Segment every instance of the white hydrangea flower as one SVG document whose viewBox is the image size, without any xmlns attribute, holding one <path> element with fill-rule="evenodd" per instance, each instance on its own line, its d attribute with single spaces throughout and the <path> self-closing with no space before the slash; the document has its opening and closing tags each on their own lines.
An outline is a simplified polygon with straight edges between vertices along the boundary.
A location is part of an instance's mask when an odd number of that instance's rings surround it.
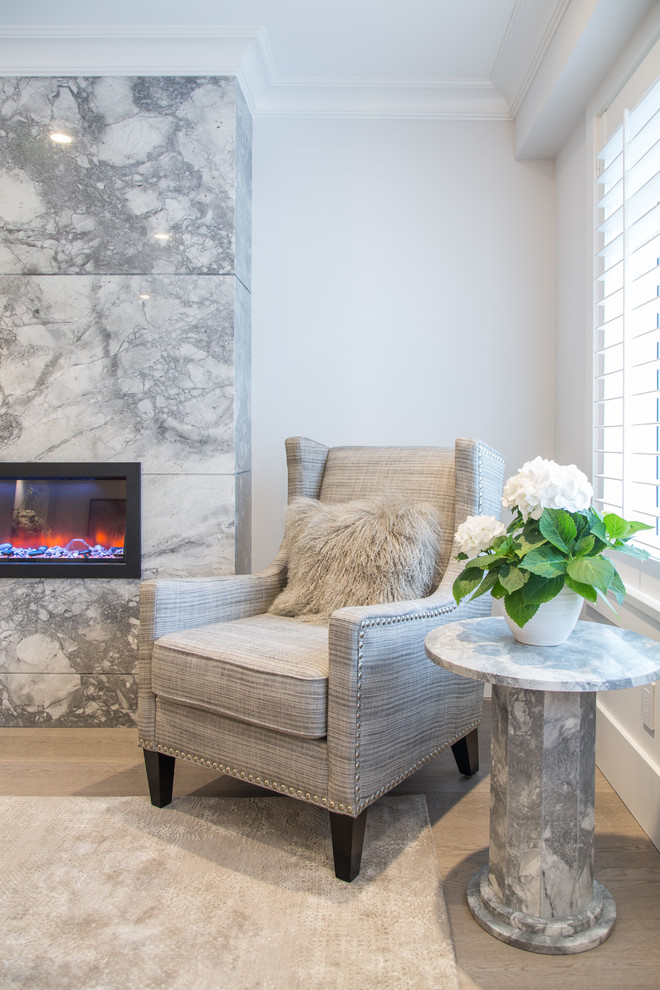
<svg viewBox="0 0 660 990">
<path fill-rule="evenodd" d="M 574 465 L 561 465 L 537 456 L 534 460 L 526 462 L 517 474 L 508 480 L 504 487 L 502 503 L 505 507 L 519 508 L 524 520 L 531 518 L 536 520 L 540 518 L 545 508 L 564 509 L 570 512 L 586 511 L 590 504 L 593 496 L 593 489 L 585 474 Z"/>
<path fill-rule="evenodd" d="M 478 555 L 490 547 L 495 538 L 505 534 L 506 528 L 500 521 L 493 516 L 481 515 L 483 516 L 470 516 L 457 528 L 456 538 L 460 551 L 465 553 L 471 558 Z"/>
</svg>

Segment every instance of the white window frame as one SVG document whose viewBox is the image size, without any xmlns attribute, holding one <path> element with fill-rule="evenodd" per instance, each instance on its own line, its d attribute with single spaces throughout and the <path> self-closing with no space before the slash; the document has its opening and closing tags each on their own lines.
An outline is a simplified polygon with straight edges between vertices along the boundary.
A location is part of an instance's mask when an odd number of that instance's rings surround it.
<svg viewBox="0 0 660 990">
<path fill-rule="evenodd" d="M 639 542 L 660 560 L 660 94 L 660 65 L 658 75 L 637 102 L 635 92 L 611 125 L 608 111 L 600 117 L 602 149 L 596 157 L 597 168 L 595 221 L 597 258 L 596 262 L 594 332 L 594 406 L 593 475 L 597 508 L 651 524 L 653 529 L 639 533 Z"/>
<path fill-rule="evenodd" d="M 588 220 L 591 233 L 588 241 L 592 246 L 592 276 L 589 297 L 590 325 L 594 326 L 589 342 L 588 372 L 590 379 L 587 395 L 590 410 L 587 417 L 588 439 L 588 450 L 595 451 L 595 356 L 593 343 L 596 326 L 597 284 L 597 255 L 599 248 L 593 220 L 596 216 L 598 153 L 604 143 L 603 121 L 609 118 L 609 135 L 615 128 L 610 121 L 622 120 L 624 107 L 634 106 L 660 73 L 660 42 L 647 37 L 645 47 L 639 46 L 636 52 L 628 53 L 597 94 L 587 113 L 587 149 L 591 149 L 588 164 L 588 203 L 592 204 Z M 626 585 L 630 604 L 639 611 L 656 619 L 660 618 L 660 549 L 657 556 L 645 561 L 636 561 L 618 554 L 616 564 Z M 595 473 L 596 456 L 593 452 Z"/>
</svg>

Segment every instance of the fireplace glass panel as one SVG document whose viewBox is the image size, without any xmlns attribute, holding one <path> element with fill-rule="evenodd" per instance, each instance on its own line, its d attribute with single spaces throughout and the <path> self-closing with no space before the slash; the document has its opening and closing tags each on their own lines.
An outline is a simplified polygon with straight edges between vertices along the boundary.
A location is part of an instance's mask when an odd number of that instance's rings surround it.
<svg viewBox="0 0 660 990">
<path fill-rule="evenodd" d="M 0 576 L 44 576 L 140 576 L 139 464 L 36 464 L 3 465 L 0 469 Z"/>
</svg>

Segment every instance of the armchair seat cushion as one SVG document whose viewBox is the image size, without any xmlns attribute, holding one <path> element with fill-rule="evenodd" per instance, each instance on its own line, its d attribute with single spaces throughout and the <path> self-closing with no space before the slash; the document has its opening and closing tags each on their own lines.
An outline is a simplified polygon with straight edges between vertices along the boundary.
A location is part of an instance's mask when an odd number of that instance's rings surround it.
<svg viewBox="0 0 660 990">
<path fill-rule="evenodd" d="M 324 738 L 327 733 L 328 655 L 328 627 L 304 624 L 292 618 L 261 614 L 253 617 L 201 626 L 164 635 L 154 642 L 152 668 L 152 688 L 156 695 L 181 703 L 216 712 L 255 725 L 306 738 Z"/>
</svg>

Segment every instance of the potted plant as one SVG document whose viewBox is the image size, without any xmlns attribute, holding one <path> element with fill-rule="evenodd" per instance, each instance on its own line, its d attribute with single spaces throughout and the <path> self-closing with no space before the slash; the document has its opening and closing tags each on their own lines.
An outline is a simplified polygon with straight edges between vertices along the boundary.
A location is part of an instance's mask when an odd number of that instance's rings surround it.
<svg viewBox="0 0 660 990">
<path fill-rule="evenodd" d="M 470 516 L 457 529 L 456 538 L 459 549 L 456 559 L 467 563 L 453 584 L 453 593 L 457 604 L 469 595 L 473 599 L 487 593 L 503 601 L 506 618 L 516 638 L 539 645 L 556 645 L 566 639 L 577 620 L 583 601 L 595 602 L 600 596 L 611 607 L 606 594 L 611 591 L 619 604 L 624 600 L 625 586 L 607 553 L 613 549 L 641 559 L 648 558 L 648 552 L 628 542 L 640 531 L 651 527 L 639 522 L 629 522 L 614 513 L 600 514 L 591 505 L 593 490 L 586 476 L 574 465 L 562 465 L 538 457 L 526 463 L 504 486 L 502 502 L 514 515 L 508 527 L 493 516 Z M 554 603 L 552 609 L 540 609 L 548 603 Z M 533 626 L 524 629 L 534 619 Z"/>
</svg>

